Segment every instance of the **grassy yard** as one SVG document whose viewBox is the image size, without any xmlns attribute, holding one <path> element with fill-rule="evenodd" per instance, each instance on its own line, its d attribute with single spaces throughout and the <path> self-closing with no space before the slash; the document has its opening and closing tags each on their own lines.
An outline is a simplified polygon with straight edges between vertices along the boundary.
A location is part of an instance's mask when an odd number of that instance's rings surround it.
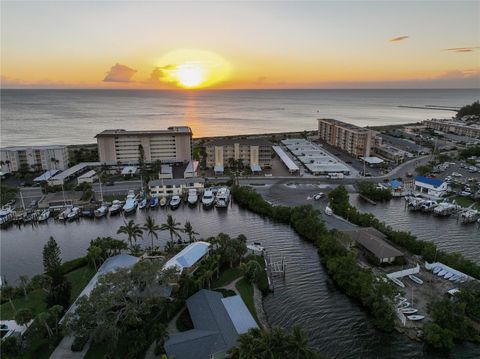
<svg viewBox="0 0 480 359">
<path fill-rule="evenodd" d="M 476 203 L 475 202 L 473 199 L 461 196 L 454 196 L 450 197 L 450 199 L 451 203 L 454 199 L 455 201 L 455 203 L 465 208 L 470 206 L 475 203 L 474 209 L 480 210 L 480 203 Z"/>
<path fill-rule="evenodd" d="M 212 284 L 212 288 L 215 288 L 222 287 L 230 283 L 236 279 L 241 277 L 243 274 L 240 268 L 238 267 L 234 267 L 232 268 L 228 268 L 223 271 L 222 272 L 219 278 L 215 280 Z"/>
<path fill-rule="evenodd" d="M 254 318 L 260 328 L 262 326 L 261 325 L 257 317 L 256 308 L 255 310 L 253 295 L 253 288 L 252 284 L 248 282 L 245 278 L 244 278 L 237 282 L 235 286 L 238 291 L 239 292 L 242 299 Z"/>
<path fill-rule="evenodd" d="M 27 308 L 31 310 L 34 316 L 46 310 L 46 306 L 44 300 L 46 293 L 41 289 L 28 293 L 28 299 L 21 295 L 12 301 L 16 309 Z M 93 276 L 95 274 L 95 270 L 88 266 L 84 266 L 66 274 L 66 276 L 72 286 L 71 299 L 72 303 L 77 298 L 80 293 Z M 0 316 L 1 320 L 7 320 L 14 319 L 15 313 L 9 302 L 6 302 L 0 306 Z"/>
</svg>

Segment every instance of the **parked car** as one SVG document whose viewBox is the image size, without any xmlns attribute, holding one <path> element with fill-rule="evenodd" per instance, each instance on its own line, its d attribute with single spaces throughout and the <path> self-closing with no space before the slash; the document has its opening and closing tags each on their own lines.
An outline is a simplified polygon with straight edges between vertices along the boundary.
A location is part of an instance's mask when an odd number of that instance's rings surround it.
<svg viewBox="0 0 480 359">
<path fill-rule="evenodd" d="M 114 182 L 112 181 L 108 181 L 104 184 L 107 186 L 113 186 L 114 184 Z"/>
</svg>

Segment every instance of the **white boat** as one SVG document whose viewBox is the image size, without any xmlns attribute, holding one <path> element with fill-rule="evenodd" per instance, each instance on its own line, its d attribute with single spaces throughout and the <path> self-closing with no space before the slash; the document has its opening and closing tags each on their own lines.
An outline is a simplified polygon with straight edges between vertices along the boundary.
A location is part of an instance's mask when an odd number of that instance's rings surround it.
<svg viewBox="0 0 480 359">
<path fill-rule="evenodd" d="M 108 206 L 104 204 L 102 206 L 98 208 L 94 211 L 94 215 L 96 218 L 100 218 L 104 216 L 108 213 Z"/>
<path fill-rule="evenodd" d="M 0 210 L 0 225 L 7 225 L 14 216 L 14 212 L 10 206 L 6 206 L 1 209 Z"/>
<path fill-rule="evenodd" d="M 38 221 L 41 222 L 45 221 L 49 218 L 51 213 L 50 214 L 50 210 L 47 209 L 43 211 L 37 218 Z"/>
<path fill-rule="evenodd" d="M 454 276 L 454 273 L 450 272 L 446 272 L 448 273 L 443 276 L 445 277 L 443 278 L 448 279 Z"/>
<path fill-rule="evenodd" d="M 142 199 L 138 204 L 138 208 L 141 209 L 145 209 L 147 207 L 147 203 L 148 203 L 146 198 Z"/>
<path fill-rule="evenodd" d="M 422 212 L 432 212 L 438 205 L 438 203 L 434 201 L 430 200 L 426 200 L 428 201 L 424 201 L 421 205 L 420 208 Z"/>
<path fill-rule="evenodd" d="M 137 204 L 136 196 L 134 192 L 135 191 L 130 190 L 127 196 L 126 201 L 123 207 L 124 213 L 127 214 L 135 212 L 138 202 Z"/>
<path fill-rule="evenodd" d="M 405 302 L 407 301 L 407 298 L 401 297 L 400 298 L 399 294 L 397 298 L 396 296 L 398 303 Z"/>
<path fill-rule="evenodd" d="M 422 284 L 424 283 L 423 280 L 412 274 L 413 275 L 408 275 L 409 279 L 410 279 L 414 282 L 421 285 Z"/>
<path fill-rule="evenodd" d="M 170 204 L 169 204 L 171 209 L 177 209 L 179 206 L 181 202 L 181 200 L 179 196 L 177 195 L 175 195 L 171 197 Z"/>
<path fill-rule="evenodd" d="M 118 200 L 114 200 L 112 203 L 111 207 L 109 209 L 109 213 L 110 215 L 114 215 L 119 214 L 122 208 L 122 202 Z"/>
<path fill-rule="evenodd" d="M 215 206 L 219 208 L 223 208 L 228 207 L 228 206 L 230 199 L 230 190 L 226 187 L 221 187 L 217 192 L 215 202 Z"/>
<path fill-rule="evenodd" d="M 406 318 L 412 321 L 417 321 L 422 320 L 426 317 L 425 316 L 419 315 L 409 315 L 407 316 L 406 317 Z"/>
<path fill-rule="evenodd" d="M 407 200 L 407 208 L 412 211 L 416 211 L 420 210 L 422 206 L 425 201 L 424 199 L 416 197 L 409 197 Z"/>
<path fill-rule="evenodd" d="M 61 220 L 67 220 L 68 215 L 71 213 L 72 209 L 72 207 L 67 207 L 66 209 L 59 214 L 58 219 Z"/>
<path fill-rule="evenodd" d="M 435 274 L 439 273 L 442 269 L 442 268 L 438 266 L 433 268 L 433 273 Z"/>
<path fill-rule="evenodd" d="M 461 278 L 459 277 L 461 276 L 456 275 L 454 275 L 448 279 L 450 280 L 448 281 L 455 281 Z"/>
<path fill-rule="evenodd" d="M 324 193 L 320 192 L 320 193 L 314 195 L 313 198 L 313 199 L 317 201 L 323 198 L 324 197 Z"/>
<path fill-rule="evenodd" d="M 161 207 L 165 207 L 167 203 L 167 198 L 165 197 L 161 197 L 159 201 L 158 202 L 160 206 Z"/>
<path fill-rule="evenodd" d="M 441 270 L 441 271 L 436 274 L 440 277 L 443 277 L 448 271 L 444 269 Z"/>
<path fill-rule="evenodd" d="M 408 315 L 414 314 L 418 312 L 418 309 L 412 308 L 401 308 L 400 310 L 403 314 Z"/>
<path fill-rule="evenodd" d="M 392 278 L 394 277 L 390 278 L 389 276 L 390 280 L 398 286 L 402 288 L 406 288 L 405 287 L 404 283 L 397 278 Z"/>
<path fill-rule="evenodd" d="M 443 202 L 437 205 L 433 210 L 433 214 L 437 216 L 442 216 L 444 217 L 449 216 L 459 209 L 459 206 L 451 203 L 445 202 Z"/>
<path fill-rule="evenodd" d="M 410 303 L 407 301 L 403 302 L 402 302 L 398 304 L 397 303 L 397 307 L 401 309 L 405 309 L 409 307 L 410 307 Z"/>
<path fill-rule="evenodd" d="M 213 205 L 215 199 L 214 195 L 212 191 L 208 189 L 207 188 L 204 192 L 202 199 L 202 203 L 204 207 L 209 207 Z"/>
<path fill-rule="evenodd" d="M 68 212 L 67 219 L 70 221 L 72 221 L 78 218 L 79 217 L 80 209 L 77 207 L 73 207 L 69 213 Z"/>
<path fill-rule="evenodd" d="M 334 214 L 333 213 L 332 209 L 328 206 L 326 206 L 324 211 L 326 215 L 330 216 Z"/>
<path fill-rule="evenodd" d="M 478 218 L 479 220 L 480 215 L 480 212 L 472 209 L 469 209 L 461 213 L 460 218 L 460 220 L 461 222 L 466 224 L 476 222 Z"/>
<path fill-rule="evenodd" d="M 194 205 L 197 203 L 198 199 L 197 190 L 195 189 L 189 189 L 188 194 L 187 200 L 188 204 L 193 205 Z"/>
</svg>

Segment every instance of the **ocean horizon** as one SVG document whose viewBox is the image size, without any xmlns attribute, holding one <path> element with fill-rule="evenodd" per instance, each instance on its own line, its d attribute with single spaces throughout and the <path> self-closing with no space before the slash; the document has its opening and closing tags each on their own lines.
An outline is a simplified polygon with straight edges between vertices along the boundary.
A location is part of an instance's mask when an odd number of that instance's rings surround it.
<svg viewBox="0 0 480 359">
<path fill-rule="evenodd" d="M 284 89 L 227 89 L 205 89 L 192 91 L 131 89 L 1 89 L 1 146 L 25 145 L 78 144 L 94 143 L 96 134 L 106 129 L 116 128 L 150 130 L 185 125 L 192 128 L 195 137 L 299 131 L 316 129 L 316 118 L 334 118 L 361 126 L 379 126 L 419 122 L 432 118 L 449 118 L 455 115 L 454 111 L 421 107 L 430 106 L 460 107 L 480 98 L 478 89 Z"/>
</svg>

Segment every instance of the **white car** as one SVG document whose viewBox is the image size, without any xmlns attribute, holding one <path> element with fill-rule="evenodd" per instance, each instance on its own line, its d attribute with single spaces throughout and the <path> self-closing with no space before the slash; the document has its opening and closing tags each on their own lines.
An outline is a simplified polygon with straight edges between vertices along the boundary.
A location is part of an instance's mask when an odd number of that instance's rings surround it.
<svg viewBox="0 0 480 359">
<path fill-rule="evenodd" d="M 451 175 L 451 176 L 456 177 L 463 177 L 463 175 L 462 174 L 457 172 L 453 172 Z"/>
</svg>

